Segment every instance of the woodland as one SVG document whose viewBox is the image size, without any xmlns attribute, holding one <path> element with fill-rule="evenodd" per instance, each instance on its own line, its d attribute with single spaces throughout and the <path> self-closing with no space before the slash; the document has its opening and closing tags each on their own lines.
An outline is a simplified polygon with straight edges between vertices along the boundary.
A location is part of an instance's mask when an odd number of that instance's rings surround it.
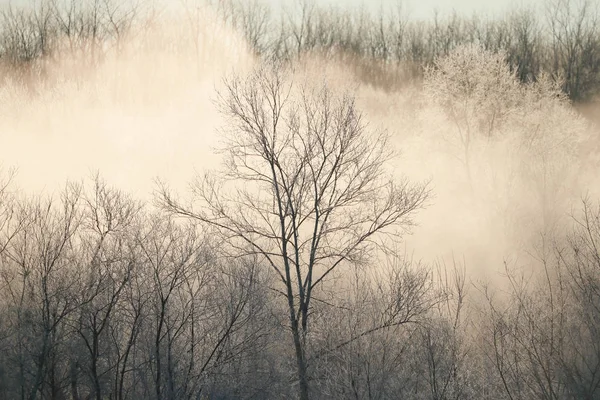
<svg viewBox="0 0 600 400">
<path fill-rule="evenodd" d="M 592 0 L 547 0 L 537 9 L 516 8 L 498 16 L 437 14 L 422 22 L 411 18 L 404 3 L 379 12 L 320 5 L 309 0 L 296 0 L 280 9 L 260 0 L 182 0 L 177 2 L 97 0 L 36 0 L 0 8 L 0 376 L 0 399 L 157 399 L 508 399 L 600 399 L 600 160 L 600 5 Z"/>
</svg>

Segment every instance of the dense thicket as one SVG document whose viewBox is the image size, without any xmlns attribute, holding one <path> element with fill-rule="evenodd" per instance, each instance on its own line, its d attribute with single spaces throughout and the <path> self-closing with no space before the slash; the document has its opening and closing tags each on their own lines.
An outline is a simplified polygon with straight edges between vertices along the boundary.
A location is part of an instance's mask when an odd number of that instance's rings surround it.
<svg viewBox="0 0 600 400">
<path fill-rule="evenodd" d="M 0 395 L 7 399 L 198 399 L 264 399 L 295 398 L 299 390 L 285 294 L 278 289 L 282 283 L 262 257 L 242 248 L 242 256 L 233 254 L 232 244 L 218 244 L 197 225 L 177 223 L 161 212 L 152 211 L 96 179 L 85 186 L 69 185 L 58 199 L 18 198 L 7 185 L 3 187 L 1 216 Z M 509 285 L 506 293 L 482 284 L 470 284 L 463 267 L 412 265 L 409 259 L 392 259 L 383 264 L 348 267 L 315 290 L 309 311 L 312 321 L 303 336 L 308 398 L 449 399 L 595 399 L 600 386 L 597 370 L 600 363 L 598 336 L 600 208 L 586 201 L 565 235 L 553 236 L 539 260 L 543 268 L 532 276 L 507 267 Z"/>
<path fill-rule="evenodd" d="M 194 41 L 203 29 L 194 21 L 205 4 L 213 8 L 214 15 L 242 34 L 248 45 L 265 59 L 293 59 L 307 52 L 343 60 L 363 81 L 387 89 L 395 89 L 421 78 L 425 67 L 431 66 L 436 58 L 447 54 L 460 45 L 475 44 L 493 52 L 504 51 L 510 66 L 522 82 L 533 82 L 546 73 L 562 85 L 562 89 L 575 101 L 591 100 L 600 88 L 600 40 L 598 5 L 592 0 L 548 0 L 538 9 L 517 9 L 499 17 L 462 16 L 455 13 L 449 16 L 432 15 L 432 20 L 420 21 L 411 20 L 399 0 L 398 7 L 372 14 L 364 9 L 351 11 L 321 6 L 309 0 L 297 0 L 290 9 L 273 10 L 261 0 L 240 1 L 187 0 L 183 3 L 187 22 L 192 25 Z M 152 27 L 170 7 L 160 3 L 105 0 L 42 0 L 33 2 L 28 7 L 4 7 L 0 20 L 0 58 L 4 67 L 10 67 L 10 72 L 38 69 L 36 75 L 43 74 L 49 63 L 67 55 L 85 56 L 90 63 L 100 62 L 108 51 L 123 51 L 125 38 L 139 35 L 140 31 Z"/>
<path fill-rule="evenodd" d="M 432 20 L 416 21 L 409 19 L 400 1 L 397 9 L 383 10 L 378 14 L 321 8 L 308 1 L 300 1 L 296 11 L 285 18 L 276 37 L 270 41 L 265 39 L 266 46 L 275 57 L 288 57 L 307 51 L 316 51 L 345 59 L 356 65 L 358 76 L 368 82 L 384 87 L 394 87 L 422 76 L 423 68 L 432 65 L 436 58 L 447 55 L 459 45 L 474 44 L 493 52 L 505 51 L 510 66 L 522 82 L 536 81 L 543 72 L 563 81 L 563 90 L 574 100 L 586 100 L 595 95 L 600 81 L 600 33 L 598 29 L 598 5 L 593 1 L 546 1 L 541 9 L 517 9 L 499 17 L 462 16 L 455 13 L 449 16 L 432 15 Z"/>
</svg>

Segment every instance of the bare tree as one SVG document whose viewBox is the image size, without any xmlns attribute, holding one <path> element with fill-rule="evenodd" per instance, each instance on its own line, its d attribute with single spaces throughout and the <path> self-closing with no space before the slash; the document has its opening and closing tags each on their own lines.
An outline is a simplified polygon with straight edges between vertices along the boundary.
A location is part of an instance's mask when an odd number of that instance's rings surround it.
<svg viewBox="0 0 600 400">
<path fill-rule="evenodd" d="M 590 98 L 594 93 L 590 93 L 590 88 L 597 86 L 600 73 L 599 61 L 600 53 L 600 40 L 597 26 L 600 10 L 594 1 L 586 0 L 551 0 L 546 3 L 546 19 L 550 37 L 549 49 L 550 53 L 550 73 L 564 77 L 563 88 L 573 99 L 578 100 Z"/>
<path fill-rule="evenodd" d="M 317 398 L 356 398 L 381 399 L 414 396 L 416 371 L 424 364 L 423 359 L 416 357 L 419 342 L 417 338 L 420 330 L 426 326 L 429 313 L 443 298 L 435 288 L 431 268 L 406 257 L 395 256 L 373 268 L 367 269 L 357 266 L 349 273 L 344 274 L 315 294 L 315 306 L 311 309 L 313 345 L 316 349 L 308 361 L 315 373 L 312 381 L 318 392 Z"/>
<path fill-rule="evenodd" d="M 33 399 L 43 396 L 55 397 L 64 392 L 68 378 L 67 365 L 68 352 L 64 350 L 69 338 L 64 334 L 69 319 L 78 308 L 73 289 L 78 285 L 77 271 L 73 268 L 75 235 L 81 220 L 80 200 L 82 194 L 77 186 L 69 185 L 64 192 L 61 200 L 56 204 L 50 199 L 25 202 L 20 206 L 16 218 L 25 225 L 10 242 L 3 255 L 4 271 L 14 278 L 6 288 L 10 306 L 13 311 L 10 321 L 12 326 L 14 343 L 12 353 L 15 362 L 19 397 Z"/>
<path fill-rule="evenodd" d="M 429 315 L 429 320 L 420 327 L 419 334 L 421 341 L 421 350 L 426 368 L 426 379 L 432 399 L 449 399 L 472 398 L 476 397 L 472 390 L 476 383 L 475 379 L 468 377 L 468 354 L 470 349 L 468 332 L 467 301 L 467 294 L 465 266 L 458 265 L 455 260 L 452 268 L 447 268 L 445 264 L 439 264 L 437 280 L 443 294 L 442 299 Z"/>
<path fill-rule="evenodd" d="M 121 295 L 130 280 L 135 260 L 128 255 L 127 242 L 131 227 L 141 207 L 122 193 L 108 187 L 97 175 L 93 181 L 94 188 L 90 196 L 85 197 L 84 227 L 82 234 L 83 248 L 81 252 L 84 258 L 80 266 L 82 275 L 81 290 L 78 309 L 79 316 L 75 324 L 75 330 L 83 342 L 88 353 L 88 362 L 86 366 L 91 380 L 96 399 L 103 399 L 103 391 L 115 387 L 100 384 L 104 376 L 113 377 L 112 370 L 119 367 L 110 361 L 111 343 L 105 338 L 110 330 L 114 332 L 113 320 L 115 312 L 117 314 Z"/>
<path fill-rule="evenodd" d="M 390 153 L 386 135 L 370 131 L 364 123 L 352 97 L 348 95 L 337 96 L 327 86 L 294 88 L 285 78 L 283 70 L 270 66 L 258 70 L 247 79 L 235 78 L 225 81 L 225 89 L 219 96 L 221 110 L 228 119 L 229 129 L 224 131 L 226 164 L 221 174 L 198 178 L 194 186 L 194 192 L 201 203 L 201 208 L 187 207 L 178 202 L 163 185 L 160 189 L 160 202 L 165 209 L 177 215 L 196 219 L 212 227 L 227 240 L 232 250 L 242 254 L 258 254 L 271 266 L 283 287 L 281 294 L 286 301 L 295 352 L 300 399 L 308 399 L 310 393 L 307 366 L 307 338 L 313 293 L 334 271 L 350 264 L 368 263 L 378 245 L 385 247 L 386 239 L 398 240 L 411 224 L 414 212 L 422 207 L 428 196 L 427 187 L 386 178 L 385 169 Z"/>
<path fill-rule="evenodd" d="M 560 353 L 559 363 L 567 393 L 573 398 L 596 398 L 600 390 L 600 342 L 598 334 L 600 330 L 600 209 L 596 203 L 584 198 L 579 214 L 573 216 L 574 228 L 567 238 L 565 246 L 555 246 L 556 268 L 564 274 L 565 288 L 571 300 L 560 314 L 566 325 L 564 341 L 568 350 Z"/>
</svg>

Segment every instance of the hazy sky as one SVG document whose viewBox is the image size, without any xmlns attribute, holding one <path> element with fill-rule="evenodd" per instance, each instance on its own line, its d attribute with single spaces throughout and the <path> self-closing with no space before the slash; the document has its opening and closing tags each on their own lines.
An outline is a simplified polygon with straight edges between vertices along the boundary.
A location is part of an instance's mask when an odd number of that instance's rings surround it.
<svg viewBox="0 0 600 400">
<path fill-rule="evenodd" d="M 537 7 L 545 1 L 543 0 L 314 0 L 319 4 L 331 4 L 343 7 L 357 7 L 365 4 L 368 8 L 376 10 L 381 7 L 385 9 L 395 6 L 400 2 L 404 3 L 413 18 L 428 18 L 432 16 L 434 10 L 437 9 L 443 13 L 450 12 L 454 10 L 462 14 L 471 14 L 475 12 L 489 14 L 493 14 L 505 11 L 505 10 L 520 7 Z M 292 2 L 295 0 L 270 0 L 272 4 L 279 5 Z"/>
<path fill-rule="evenodd" d="M 547 0 L 315 0 L 318 4 L 329 5 L 336 5 L 342 7 L 358 7 L 364 4 L 370 9 L 375 11 L 381 8 L 388 9 L 402 3 L 409 12 L 411 17 L 419 19 L 429 18 L 433 15 L 433 11 L 436 9 L 443 13 L 450 12 L 454 10 L 460 13 L 469 15 L 475 12 L 487 14 L 494 14 L 502 12 L 508 9 L 512 9 L 523 6 L 527 7 L 538 6 Z M 26 4 L 31 3 L 36 0 L 0 0 L 0 5 L 13 4 Z M 294 0 L 261 0 L 272 3 L 275 7 L 287 4 L 293 4 Z M 169 0 L 175 2 L 178 0 Z"/>
</svg>

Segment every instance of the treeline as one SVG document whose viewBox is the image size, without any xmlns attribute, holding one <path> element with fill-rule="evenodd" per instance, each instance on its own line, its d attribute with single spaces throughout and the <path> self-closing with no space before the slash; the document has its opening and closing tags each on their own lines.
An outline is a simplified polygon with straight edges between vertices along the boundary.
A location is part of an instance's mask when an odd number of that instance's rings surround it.
<svg viewBox="0 0 600 400">
<path fill-rule="evenodd" d="M 351 11 L 320 6 L 309 0 L 297 0 L 292 8 L 275 12 L 261 0 L 239 1 L 190 0 L 182 2 L 182 26 L 186 27 L 188 40 L 198 42 L 198 36 L 215 34 L 206 28 L 207 19 L 199 20 L 200 10 L 208 6 L 216 17 L 240 33 L 254 53 L 266 59 L 293 59 L 307 53 L 340 59 L 364 82 L 392 90 L 422 78 L 424 69 L 459 45 L 477 44 L 492 52 L 502 51 L 522 82 L 536 81 L 544 72 L 562 83 L 563 90 L 575 101 L 591 100 L 597 93 L 600 82 L 600 33 L 598 29 L 598 6 L 593 0 L 548 0 L 539 10 L 519 9 L 500 17 L 486 18 L 479 16 L 466 17 L 455 14 L 448 16 L 433 15 L 430 21 L 412 21 L 399 1 L 398 7 L 375 14 L 362 10 Z M 45 65 L 67 54 L 78 54 L 94 63 L 102 60 L 108 51 L 121 52 L 126 40 L 140 40 L 141 32 L 156 26 L 164 14 L 170 12 L 171 6 L 148 2 L 119 2 L 112 0 L 40 0 L 23 7 L 10 6 L 2 10 L 0 36 L 0 60 L 13 71 L 26 69 L 32 65 L 43 71 Z"/>
<path fill-rule="evenodd" d="M 79 61 L 88 61 L 92 64 L 100 62 L 109 49 L 120 50 L 124 37 L 130 30 L 137 16 L 137 7 L 110 0 L 72 1 L 53 0 L 25 3 L 19 6 L 8 5 L 3 7 L 0 18 L 0 59 L 8 73 L 28 72 L 32 69 L 37 70 L 38 75 L 43 75 L 46 68 L 61 57 L 78 57 Z"/>
<path fill-rule="evenodd" d="M 254 262 L 247 260 L 223 262 L 214 243 L 191 225 L 177 225 L 162 214 L 149 212 L 140 204 L 108 186 L 97 177 L 85 191 L 80 185 L 69 185 L 57 199 L 16 199 L 5 185 L 2 192 L 1 311 L 0 336 L 1 340 L 0 396 L 5 399 L 203 398 L 219 388 L 233 395 L 242 388 L 247 395 L 265 389 L 266 379 L 275 373 L 259 352 L 269 348 L 266 334 L 272 331 L 275 321 L 267 319 L 265 281 Z M 241 378 L 251 372 L 253 381 Z"/>
<path fill-rule="evenodd" d="M 446 55 L 460 45 L 473 44 L 492 52 L 504 52 L 511 67 L 522 82 L 535 82 L 544 72 L 563 82 L 563 90 L 574 100 L 586 100 L 596 95 L 600 81 L 600 33 L 598 29 L 598 5 L 592 1 L 567 1 L 545 1 L 543 10 L 518 9 L 496 18 L 487 18 L 476 15 L 469 17 L 454 13 L 449 16 L 432 15 L 432 20 L 416 21 L 409 19 L 400 1 L 397 9 L 383 10 L 378 14 L 318 7 L 309 1 L 300 1 L 296 10 L 284 19 L 277 37 L 270 45 L 272 55 L 286 57 L 311 50 L 348 59 L 350 65 L 357 65 L 358 75 L 365 81 L 385 88 L 394 87 L 422 76 L 424 68 L 432 66 L 435 59 Z"/>
</svg>

